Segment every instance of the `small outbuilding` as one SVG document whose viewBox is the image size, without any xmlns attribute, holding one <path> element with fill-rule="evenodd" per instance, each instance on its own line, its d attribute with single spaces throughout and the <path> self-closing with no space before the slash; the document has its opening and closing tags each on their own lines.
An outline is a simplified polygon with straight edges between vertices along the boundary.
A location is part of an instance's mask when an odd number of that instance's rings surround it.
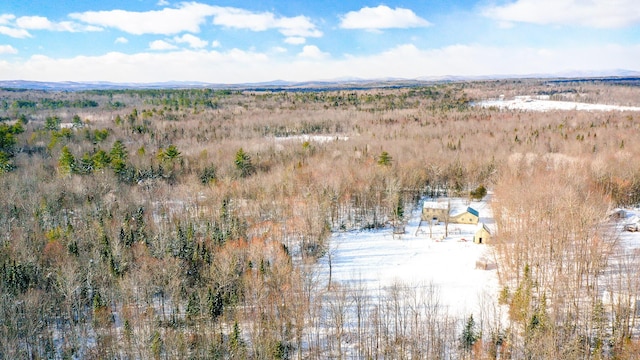
<svg viewBox="0 0 640 360">
<path fill-rule="evenodd" d="M 622 209 L 615 209 L 610 212 L 609 213 L 609 218 L 613 220 L 618 220 L 626 218 L 626 211 Z"/>
<path fill-rule="evenodd" d="M 478 227 L 474 236 L 474 243 L 479 244 L 485 244 L 489 242 L 491 237 L 491 233 L 489 229 L 486 224 L 482 223 L 481 222 L 478 226 Z"/>
</svg>

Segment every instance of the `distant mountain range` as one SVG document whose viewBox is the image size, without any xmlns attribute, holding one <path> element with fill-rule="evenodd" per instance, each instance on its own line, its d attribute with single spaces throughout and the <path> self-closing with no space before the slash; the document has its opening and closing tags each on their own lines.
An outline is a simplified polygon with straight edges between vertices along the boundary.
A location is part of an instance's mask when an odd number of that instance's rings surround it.
<svg viewBox="0 0 640 360">
<path fill-rule="evenodd" d="M 605 80 L 609 81 L 622 80 L 631 80 L 640 83 L 640 71 L 624 70 L 611 70 L 607 71 L 571 71 L 553 74 L 466 76 L 426 76 L 413 79 L 391 78 L 373 79 L 343 78 L 331 80 L 296 82 L 280 80 L 255 83 L 229 84 L 212 83 L 189 81 L 177 81 L 146 83 L 117 83 L 100 81 L 96 82 L 49 82 L 18 80 L 0 80 L 0 88 L 11 89 L 69 91 L 102 90 L 143 89 L 183 89 L 192 88 L 271 90 L 309 90 L 318 89 L 329 90 L 387 88 L 392 88 L 418 86 L 442 82 L 482 81 L 491 80 L 518 79 L 545 79 L 563 81 L 579 80 L 583 81 L 592 80 Z"/>
</svg>

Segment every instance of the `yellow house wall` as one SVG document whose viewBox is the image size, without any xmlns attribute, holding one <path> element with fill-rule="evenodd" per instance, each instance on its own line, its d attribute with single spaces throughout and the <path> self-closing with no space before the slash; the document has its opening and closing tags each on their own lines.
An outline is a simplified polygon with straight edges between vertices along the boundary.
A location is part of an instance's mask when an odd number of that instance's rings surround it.
<svg viewBox="0 0 640 360">
<path fill-rule="evenodd" d="M 474 243 L 479 243 L 480 239 L 481 237 L 482 239 L 482 243 L 485 244 L 489 242 L 490 240 L 490 233 L 489 233 L 483 228 L 479 230 L 478 230 L 474 236 Z"/>
<path fill-rule="evenodd" d="M 468 212 L 464 213 L 450 219 L 450 223 L 467 224 L 477 224 L 479 220 L 478 217 Z"/>
<path fill-rule="evenodd" d="M 445 209 L 423 208 L 422 215 L 422 220 L 429 221 L 433 219 L 433 218 L 437 218 L 438 221 L 444 221 L 446 216 L 447 210 Z"/>
</svg>

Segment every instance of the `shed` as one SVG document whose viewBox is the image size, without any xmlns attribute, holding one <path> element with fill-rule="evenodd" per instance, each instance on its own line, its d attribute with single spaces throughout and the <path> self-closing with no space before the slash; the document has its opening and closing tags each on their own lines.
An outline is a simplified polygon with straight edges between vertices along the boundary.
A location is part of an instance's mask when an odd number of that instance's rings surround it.
<svg viewBox="0 0 640 360">
<path fill-rule="evenodd" d="M 474 236 L 474 243 L 479 244 L 484 244 L 490 242 L 491 234 L 490 230 L 489 229 L 486 224 L 480 222 Z"/>
<path fill-rule="evenodd" d="M 626 218 L 626 211 L 622 209 L 613 209 L 609 214 L 610 219 L 617 220 L 623 219 Z"/>
</svg>

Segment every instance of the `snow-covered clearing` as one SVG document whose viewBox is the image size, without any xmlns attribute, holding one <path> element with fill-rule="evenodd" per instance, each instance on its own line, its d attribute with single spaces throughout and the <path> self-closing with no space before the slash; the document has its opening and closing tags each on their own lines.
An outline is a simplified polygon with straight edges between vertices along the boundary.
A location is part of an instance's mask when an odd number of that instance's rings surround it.
<svg viewBox="0 0 640 360">
<path fill-rule="evenodd" d="M 400 283 L 413 287 L 422 287 L 435 286 L 439 297 L 440 304 L 446 307 L 450 315 L 462 318 L 481 311 L 481 306 L 495 306 L 499 287 L 495 267 L 485 270 L 476 269 L 476 261 L 483 259 L 491 259 L 490 245 L 473 244 L 473 238 L 478 225 L 456 224 L 449 224 L 447 237 L 443 238 L 445 234 L 445 223 L 440 223 L 429 227 L 428 222 L 420 222 L 421 206 L 413 211 L 403 234 L 394 234 L 391 228 L 376 230 L 338 233 L 333 235 L 328 253 L 321 259 L 320 266 L 321 276 L 325 282 L 329 282 L 329 259 L 331 263 L 331 282 L 365 284 L 370 294 L 375 295 L 392 285 Z M 493 220 L 491 211 L 486 201 L 468 203 L 462 199 L 452 199 L 451 207 L 469 206 L 480 212 L 480 222 L 491 225 Z"/>
<path fill-rule="evenodd" d="M 640 107 L 584 103 L 565 101 L 555 101 L 547 99 L 547 97 L 517 96 L 511 100 L 502 99 L 481 101 L 478 105 L 485 108 L 495 107 L 501 109 L 539 111 L 562 110 L 597 111 L 640 111 Z"/>
<path fill-rule="evenodd" d="M 610 313 L 624 314 L 630 309 L 631 318 L 637 319 L 640 315 L 640 277 L 638 277 L 638 265 L 640 261 L 640 231 L 626 231 L 627 225 L 636 225 L 640 220 L 640 208 L 619 210 L 616 213 L 623 215 L 610 227 L 614 233 L 614 238 L 618 243 L 610 257 L 606 269 L 603 274 L 600 284 L 601 298 L 606 310 Z M 630 325 L 632 333 L 640 334 L 640 323 L 633 321 Z"/>
<path fill-rule="evenodd" d="M 304 142 L 313 142 L 324 143 L 336 141 L 345 141 L 349 140 L 349 136 L 329 135 L 308 135 L 296 135 L 281 137 L 274 137 L 275 141 L 291 141 L 289 140 Z"/>
<path fill-rule="evenodd" d="M 640 231 L 626 231 L 625 228 L 627 225 L 640 224 L 640 208 L 629 208 L 625 209 L 618 209 L 622 215 L 622 217 L 616 221 L 615 231 L 619 232 L 619 239 L 618 237 L 620 251 L 628 253 L 640 252 Z"/>
<path fill-rule="evenodd" d="M 640 231 L 629 231 L 625 230 L 626 226 L 635 224 L 640 225 L 640 208 L 636 208 L 634 209 L 625 209 L 621 212 L 625 215 L 617 221 L 612 231 L 618 232 L 619 236 L 617 237 L 618 245 L 617 251 L 614 256 L 611 262 L 611 266 L 619 266 L 622 258 L 626 258 L 635 267 L 640 260 Z M 640 286 L 640 281 L 637 285 Z"/>
</svg>

